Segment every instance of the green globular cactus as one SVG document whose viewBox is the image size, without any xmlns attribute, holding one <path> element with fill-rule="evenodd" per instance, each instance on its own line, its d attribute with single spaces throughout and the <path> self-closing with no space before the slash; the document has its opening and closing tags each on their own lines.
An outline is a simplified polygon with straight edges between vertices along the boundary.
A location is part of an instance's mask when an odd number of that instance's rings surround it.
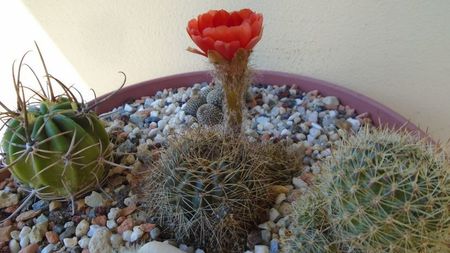
<svg viewBox="0 0 450 253">
<path fill-rule="evenodd" d="M 197 119 L 200 124 L 208 126 L 212 126 L 217 125 L 222 123 L 223 119 L 223 114 L 221 109 L 214 105 L 210 104 L 203 104 L 198 108 L 197 113 Z"/>
<path fill-rule="evenodd" d="M 275 170 L 280 171 L 286 168 L 269 166 L 274 158 L 268 152 L 273 149 L 264 148 L 265 145 L 277 145 L 273 144 L 252 143 L 242 138 L 238 138 L 213 128 L 198 128 L 189 131 L 170 140 L 167 150 L 162 151 L 160 159 L 154 163 L 143 178 L 143 187 L 139 187 L 144 208 L 148 208 L 150 216 L 159 217 L 159 221 L 163 227 L 169 227 L 172 233 L 168 236 L 173 236 L 179 241 L 200 247 L 209 252 L 242 252 L 248 230 L 256 228 L 261 214 L 270 205 L 269 188 L 276 180 L 272 179 Z"/>
<path fill-rule="evenodd" d="M 5 122 L 6 130 L 2 140 L 2 147 L 7 165 L 5 169 L 9 169 L 14 177 L 22 187 L 27 188 L 35 195 L 43 199 L 72 199 L 100 185 L 108 175 L 107 166 L 112 157 L 112 148 L 107 134 L 102 123 L 95 113 L 89 110 L 96 104 L 89 107 L 83 102 L 79 102 L 70 90 L 59 80 L 46 73 L 48 88 L 47 92 L 39 82 L 42 91 L 31 91 L 39 98 L 37 102 L 29 103 L 25 95 L 25 89 L 20 80 L 20 73 L 24 65 L 21 59 L 18 72 L 17 81 L 14 76 L 14 83 L 17 94 L 17 111 L 10 110 L 1 102 L 1 106 L 7 111 L 1 115 Z M 64 94 L 55 96 L 51 81 L 58 83 Z M 43 57 L 38 47 L 39 56 Z M 42 60 L 46 72 L 45 64 Z"/>
<path fill-rule="evenodd" d="M 355 135 L 349 137 L 337 146 L 333 158 L 323 164 L 323 171 L 329 171 L 331 176 L 322 183 L 330 200 L 331 210 L 329 220 L 342 245 L 343 252 L 450 252 L 450 183 L 448 158 L 444 151 L 440 150 L 434 145 L 421 140 L 409 133 L 384 129 L 364 129 Z"/>
</svg>

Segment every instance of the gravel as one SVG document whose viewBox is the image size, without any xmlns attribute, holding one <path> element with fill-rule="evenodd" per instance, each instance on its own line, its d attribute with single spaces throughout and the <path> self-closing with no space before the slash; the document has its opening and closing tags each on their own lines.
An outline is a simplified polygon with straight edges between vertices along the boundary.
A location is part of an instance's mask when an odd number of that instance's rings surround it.
<svg viewBox="0 0 450 253">
<path fill-rule="evenodd" d="M 146 217 L 145 210 L 140 210 L 137 196 L 130 193 L 131 186 L 137 184 L 133 170 L 116 167 L 111 170 L 108 181 L 102 188 L 75 200 L 75 216 L 71 212 L 71 206 L 68 202 L 35 200 L 22 210 L 19 217 L 0 227 L 0 231 L 5 231 L 5 227 L 12 226 L 5 236 L 10 242 L 0 244 L 0 252 L 16 252 L 27 247 L 34 250 L 36 242 L 41 252 L 81 252 L 88 249 L 90 253 L 99 252 L 117 252 L 121 249 L 135 245 L 142 245 L 150 241 L 156 242 L 164 238 L 163 229 L 151 223 L 151 217 Z M 262 139 L 266 141 L 277 142 L 281 140 L 305 146 L 304 173 L 301 177 L 294 177 L 290 185 L 282 186 L 270 213 L 269 220 L 261 223 L 253 237 L 255 246 L 247 252 L 260 253 L 276 253 L 280 251 L 279 235 L 285 233 L 291 222 L 289 215 L 292 211 L 292 203 L 307 190 L 310 178 L 320 173 L 318 162 L 330 156 L 333 144 L 340 140 L 345 131 L 357 131 L 367 120 L 367 114 L 357 115 L 354 109 L 340 104 L 339 99 L 333 96 L 322 97 L 318 91 L 303 92 L 286 86 L 270 86 L 256 84 L 249 89 L 254 99 L 248 110 L 244 125 L 245 133 L 251 141 Z M 193 94 L 206 89 L 207 83 L 199 83 L 189 88 L 168 89 L 157 92 L 154 96 L 143 97 L 119 107 L 101 116 L 115 146 L 115 162 L 136 167 L 152 161 L 153 154 L 167 143 L 168 136 L 199 126 L 195 117 L 184 112 L 185 103 Z M 18 205 L 26 196 L 11 179 L 7 179 L 5 184 L 0 184 L 0 218 L 5 218 L 9 211 Z M 201 253 L 203 249 L 196 249 L 189 245 L 180 244 L 177 251 Z M 168 244 L 157 244 L 158 247 L 169 247 Z"/>
</svg>

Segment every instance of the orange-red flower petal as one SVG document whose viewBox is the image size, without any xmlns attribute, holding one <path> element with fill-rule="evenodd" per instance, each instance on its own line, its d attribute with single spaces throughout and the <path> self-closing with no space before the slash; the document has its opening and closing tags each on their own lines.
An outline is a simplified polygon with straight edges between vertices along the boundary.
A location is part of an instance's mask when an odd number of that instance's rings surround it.
<svg viewBox="0 0 450 253">
<path fill-rule="evenodd" d="M 243 9 L 239 11 L 235 11 L 230 13 L 224 10 L 211 10 L 198 16 L 197 19 L 193 19 L 188 22 L 187 32 L 195 43 L 201 50 L 206 57 L 208 50 L 214 50 L 221 54 L 226 60 L 231 60 L 239 48 L 250 50 L 258 43 L 262 35 L 262 30 L 263 16 L 248 9 Z M 198 54 L 198 50 L 190 49 L 190 51 L 194 51 Z"/>
</svg>

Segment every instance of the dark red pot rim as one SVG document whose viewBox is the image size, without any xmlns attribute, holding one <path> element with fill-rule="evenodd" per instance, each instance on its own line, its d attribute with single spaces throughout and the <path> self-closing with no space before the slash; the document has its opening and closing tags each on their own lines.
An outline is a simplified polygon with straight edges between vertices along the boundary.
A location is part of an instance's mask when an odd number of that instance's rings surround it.
<svg viewBox="0 0 450 253">
<path fill-rule="evenodd" d="M 265 70 L 256 70 L 254 83 L 258 83 L 274 85 L 286 85 L 293 86 L 304 91 L 318 90 L 324 96 L 337 96 L 343 105 L 348 105 L 353 108 L 359 113 L 368 112 L 370 115 L 375 125 L 385 125 L 394 128 L 398 128 L 403 127 L 411 131 L 416 131 L 422 136 L 429 136 L 420 129 L 398 113 L 368 97 L 352 90 L 332 83 L 300 75 L 282 72 Z M 191 86 L 195 83 L 205 82 L 210 82 L 212 78 L 209 71 L 198 71 L 172 75 L 141 82 L 130 86 L 126 86 L 96 108 L 96 113 L 104 113 L 110 111 L 114 108 L 138 98 L 154 95 L 157 91 L 170 88 L 175 88 Z M 104 98 L 112 93 L 109 93 L 97 98 L 100 99 Z"/>
<path fill-rule="evenodd" d="M 338 97 L 342 104 L 347 105 L 355 109 L 359 113 L 369 112 L 375 125 L 386 125 L 390 127 L 397 128 L 403 127 L 411 131 L 416 132 L 422 136 L 432 141 L 430 137 L 417 127 L 402 116 L 385 106 L 364 95 L 346 88 L 324 81 L 295 74 L 275 71 L 261 70 L 257 70 L 254 83 L 258 83 L 276 85 L 286 85 L 293 86 L 304 91 L 318 90 L 323 96 L 334 96 Z M 210 82 L 212 78 L 209 71 L 198 71 L 172 75 L 168 76 L 146 81 L 125 87 L 113 95 L 109 99 L 102 103 L 96 108 L 96 112 L 100 114 L 110 111 L 114 108 L 141 97 L 154 95 L 158 91 L 167 88 L 175 88 L 191 86 L 195 83 L 205 82 Z M 0 181 L 9 176 L 8 172 L 0 173 Z M 109 93 L 97 98 L 99 100 L 113 93 Z"/>
</svg>

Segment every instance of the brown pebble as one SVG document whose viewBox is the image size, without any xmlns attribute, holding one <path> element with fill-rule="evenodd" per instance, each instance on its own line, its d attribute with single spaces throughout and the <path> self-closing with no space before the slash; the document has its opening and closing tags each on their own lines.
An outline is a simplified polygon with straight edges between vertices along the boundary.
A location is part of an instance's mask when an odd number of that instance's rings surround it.
<svg viewBox="0 0 450 253">
<path fill-rule="evenodd" d="M 81 253 L 89 253 L 89 250 L 87 249 L 83 249 Z"/>
<path fill-rule="evenodd" d="M 117 166 L 115 167 L 109 171 L 109 174 L 112 175 L 121 174 L 123 173 L 125 169 L 122 167 Z"/>
<path fill-rule="evenodd" d="M 305 150 L 305 155 L 310 156 L 312 154 L 313 150 L 313 148 L 311 147 L 307 147 Z"/>
<path fill-rule="evenodd" d="M 13 230 L 13 226 L 11 225 L 3 227 L 0 228 L 0 242 L 5 242 L 10 240 L 11 239 L 10 234 Z"/>
<path fill-rule="evenodd" d="M 151 231 L 152 230 L 156 227 L 156 224 L 148 223 L 144 223 L 146 224 L 142 224 L 138 227 L 143 231 L 146 232 L 146 233 Z"/>
<path fill-rule="evenodd" d="M 132 230 L 133 228 L 133 220 L 132 218 L 128 218 L 124 220 L 120 225 L 120 226 L 117 227 L 117 231 L 120 235 L 121 234 L 125 231 L 128 230 Z"/>
<path fill-rule="evenodd" d="M 295 189 L 291 191 L 287 196 L 287 201 L 292 202 L 297 201 L 295 200 L 299 199 L 302 194 L 302 191 L 299 189 Z"/>
<path fill-rule="evenodd" d="M 55 232 L 51 231 L 49 231 L 45 233 L 45 236 L 47 240 L 50 244 L 55 244 L 59 241 L 59 237 L 58 236 Z"/>
<path fill-rule="evenodd" d="M 261 137 L 261 140 L 264 142 L 266 142 L 270 140 L 271 136 L 272 135 L 265 133 L 267 134 L 263 134 Z"/>
<path fill-rule="evenodd" d="M 16 217 L 16 220 L 17 222 L 22 221 L 26 221 L 39 215 L 41 212 L 40 210 L 34 211 L 35 210 L 31 210 L 20 214 L 20 215 Z"/>
<path fill-rule="evenodd" d="M 0 190 L 3 190 L 4 188 L 8 183 L 8 181 L 4 180 L 6 181 L 0 181 Z"/>
<path fill-rule="evenodd" d="M 9 219 L 7 220 L 5 220 L 2 224 L 1 222 L 0 227 L 5 227 L 13 224 L 13 222 Z"/>
<path fill-rule="evenodd" d="M 24 248 L 19 251 L 19 253 L 37 253 L 39 248 L 39 245 L 36 243 L 32 243 L 34 244 L 31 244 Z"/>
<path fill-rule="evenodd" d="M 312 185 L 314 176 L 312 173 L 304 173 L 300 176 L 300 180 L 301 179 L 309 185 Z"/>
<path fill-rule="evenodd" d="M 84 198 L 77 200 L 76 203 L 76 207 L 77 211 L 82 211 L 86 206 Z"/>
<path fill-rule="evenodd" d="M 343 119 L 339 119 L 337 120 L 336 121 L 336 126 L 339 128 L 347 131 L 351 129 L 352 126 L 351 123 Z"/>
<path fill-rule="evenodd" d="M 105 226 L 106 225 L 107 217 L 104 215 L 100 215 L 102 216 L 98 216 L 94 218 L 93 218 L 91 223 L 95 225 Z"/>
<path fill-rule="evenodd" d="M 121 217 L 117 218 L 116 222 L 117 224 L 121 224 L 126 218 L 127 217 L 119 216 Z"/>
<path fill-rule="evenodd" d="M 270 190 L 275 194 L 285 193 L 285 194 L 289 192 L 289 188 L 285 186 L 279 185 L 272 185 L 274 186 L 270 186 Z"/>
<path fill-rule="evenodd" d="M 18 208 L 18 205 L 15 205 L 8 207 L 3 210 L 3 212 L 11 214 L 12 213 Z"/>
<path fill-rule="evenodd" d="M 120 216 L 127 216 L 133 213 L 136 209 L 137 208 L 136 205 L 132 205 L 128 207 L 126 207 L 120 210 L 119 215 Z"/>
<path fill-rule="evenodd" d="M 312 90 L 310 91 L 305 95 L 311 98 L 314 98 L 318 96 L 319 92 L 318 90 Z"/>
<path fill-rule="evenodd" d="M 72 217 L 71 220 L 75 223 L 79 223 L 82 219 L 83 218 L 79 215 L 76 215 Z"/>
</svg>

